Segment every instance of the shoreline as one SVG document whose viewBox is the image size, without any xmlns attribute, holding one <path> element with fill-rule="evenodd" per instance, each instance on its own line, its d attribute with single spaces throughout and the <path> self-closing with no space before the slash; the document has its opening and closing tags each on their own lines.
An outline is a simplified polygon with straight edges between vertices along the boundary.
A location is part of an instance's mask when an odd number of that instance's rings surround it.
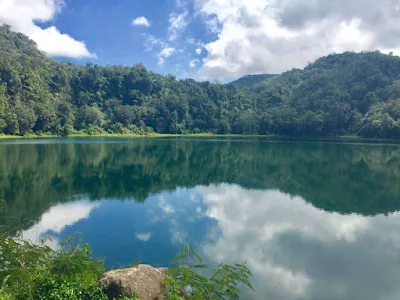
<svg viewBox="0 0 400 300">
<path fill-rule="evenodd" d="M 118 134 L 114 133 L 92 134 L 79 133 L 73 134 L 67 136 L 53 135 L 44 135 L 30 134 L 22 136 L 10 135 L 0 134 L 0 140 L 3 139 L 38 139 L 45 138 L 43 139 L 50 138 L 48 139 L 55 138 L 88 138 L 93 137 L 102 138 L 100 137 L 109 138 L 107 137 L 114 138 L 152 138 L 173 137 L 198 136 L 198 137 L 202 136 L 206 137 L 217 136 L 227 136 L 229 135 L 221 135 L 204 133 L 198 134 L 161 134 L 157 133 L 145 134 Z M 235 135 L 230 135 L 231 137 Z"/>
<path fill-rule="evenodd" d="M 377 143 L 381 142 L 386 143 L 391 142 L 396 144 L 400 144 L 400 139 L 365 138 L 358 136 L 333 136 L 309 137 L 305 136 L 301 137 L 296 136 L 274 135 L 260 135 L 238 134 L 225 134 L 203 133 L 173 134 L 150 133 L 146 134 L 131 134 L 133 133 L 125 134 L 109 133 L 95 134 L 77 133 L 66 136 L 52 135 L 44 135 L 30 134 L 22 136 L 0 134 L 0 141 L 5 140 L 38 139 L 53 139 L 94 138 L 130 138 L 134 139 L 153 138 L 182 138 L 189 137 L 210 138 L 214 137 L 225 138 L 262 138 L 280 141 L 302 141 L 339 142 L 352 142 L 350 141 Z"/>
</svg>

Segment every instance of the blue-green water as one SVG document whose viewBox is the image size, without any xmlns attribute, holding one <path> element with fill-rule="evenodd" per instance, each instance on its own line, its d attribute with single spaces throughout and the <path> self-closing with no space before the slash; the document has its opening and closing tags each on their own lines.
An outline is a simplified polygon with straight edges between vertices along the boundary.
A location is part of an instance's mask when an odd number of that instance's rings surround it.
<svg viewBox="0 0 400 300">
<path fill-rule="evenodd" d="M 34 240 L 49 234 L 54 248 L 71 233 L 80 232 L 93 249 L 93 256 L 104 257 L 108 268 L 126 266 L 138 261 L 164 267 L 187 243 L 193 244 L 210 266 L 219 262 L 246 262 L 254 274 L 252 280 L 256 293 L 243 294 L 243 299 L 400 299 L 400 145 L 332 142 L 273 141 L 259 138 L 185 138 L 171 139 L 61 139 L 0 141 L 0 198 L 7 202 L 11 218 L 1 219 L 8 226 L 24 225 L 23 237 Z"/>
</svg>

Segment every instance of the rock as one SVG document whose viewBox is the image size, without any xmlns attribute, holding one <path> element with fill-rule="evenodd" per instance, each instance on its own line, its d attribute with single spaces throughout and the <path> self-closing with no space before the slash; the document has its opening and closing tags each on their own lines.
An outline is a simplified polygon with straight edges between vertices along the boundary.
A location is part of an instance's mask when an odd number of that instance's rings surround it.
<svg viewBox="0 0 400 300">
<path fill-rule="evenodd" d="M 114 270 L 104 273 L 99 283 L 105 286 L 107 296 L 111 299 L 117 298 L 121 295 L 125 295 L 129 297 L 135 295 L 141 299 L 139 300 L 163 300 L 164 298 L 160 293 L 162 284 L 165 277 L 167 268 L 155 268 L 149 265 L 143 265 L 141 264 L 134 267 L 124 269 Z"/>
</svg>

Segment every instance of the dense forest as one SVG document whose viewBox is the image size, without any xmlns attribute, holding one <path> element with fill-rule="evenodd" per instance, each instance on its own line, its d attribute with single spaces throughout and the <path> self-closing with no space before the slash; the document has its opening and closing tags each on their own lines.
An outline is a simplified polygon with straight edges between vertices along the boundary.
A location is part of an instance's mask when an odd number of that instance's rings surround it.
<svg viewBox="0 0 400 300">
<path fill-rule="evenodd" d="M 377 138 L 400 138 L 400 57 L 375 52 L 334 54 L 319 59 L 302 70 L 296 69 L 277 75 L 261 75 L 247 76 L 229 84 L 198 82 L 191 79 L 178 80 L 172 75 L 164 76 L 148 71 L 141 63 L 132 67 L 122 66 L 101 66 L 90 64 L 81 66 L 55 61 L 39 51 L 34 43 L 21 33 L 11 32 L 9 25 L 0 26 L 0 134 L 25 135 L 29 133 L 67 135 L 79 132 L 89 134 L 112 133 L 194 133 L 207 132 L 223 134 L 264 134 L 318 136 L 356 135 Z"/>
</svg>

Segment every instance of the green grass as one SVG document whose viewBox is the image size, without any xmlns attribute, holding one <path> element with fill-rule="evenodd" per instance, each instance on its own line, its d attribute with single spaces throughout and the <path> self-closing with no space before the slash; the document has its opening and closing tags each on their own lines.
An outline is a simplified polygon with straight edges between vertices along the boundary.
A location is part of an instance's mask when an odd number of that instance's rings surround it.
<svg viewBox="0 0 400 300">
<path fill-rule="evenodd" d="M 244 135 L 234 135 L 230 134 L 228 135 L 208 133 L 188 134 L 166 134 L 154 133 L 140 134 L 128 133 L 126 134 L 110 133 L 92 134 L 82 133 L 77 133 L 66 136 L 65 138 L 84 137 L 111 137 L 115 138 L 119 137 L 124 138 L 146 138 L 179 137 L 202 137 L 225 136 L 246 136 Z M 59 138 L 63 136 L 51 135 L 44 135 L 30 134 L 22 136 L 10 135 L 0 134 L 0 139 L 22 139 L 45 138 Z"/>
<path fill-rule="evenodd" d="M 225 134 L 203 133 L 172 134 L 150 133 L 141 134 L 131 133 L 100 133 L 90 134 L 81 132 L 76 133 L 64 137 L 51 134 L 27 134 L 23 136 L 0 134 L 0 140 L 5 139 L 32 139 L 55 138 L 130 138 L 134 139 L 141 138 L 146 138 L 191 137 L 195 138 L 198 137 L 214 137 L 251 138 L 263 138 L 276 140 L 291 141 L 352 141 L 375 142 L 380 142 L 384 143 L 391 142 L 398 143 L 399 139 L 389 139 L 365 138 L 353 135 L 343 136 L 315 137 L 301 137 L 277 135 L 257 135 L 235 134 Z"/>
<path fill-rule="evenodd" d="M 0 139 L 23 139 L 40 138 L 53 138 L 58 137 L 55 135 L 46 135 L 28 134 L 23 136 L 13 135 L 0 134 Z"/>
</svg>

